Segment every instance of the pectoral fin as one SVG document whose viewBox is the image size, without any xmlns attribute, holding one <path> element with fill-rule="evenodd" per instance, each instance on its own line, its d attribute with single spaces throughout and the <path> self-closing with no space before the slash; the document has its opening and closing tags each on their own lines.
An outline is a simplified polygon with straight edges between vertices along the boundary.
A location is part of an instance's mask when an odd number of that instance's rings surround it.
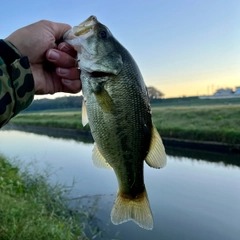
<svg viewBox="0 0 240 240">
<path fill-rule="evenodd" d="M 100 152 L 96 144 L 94 144 L 94 146 L 92 154 L 92 158 L 94 165 L 98 168 L 112 169 L 112 168 L 107 162 Z"/>
<path fill-rule="evenodd" d="M 162 142 L 161 138 L 157 130 L 153 124 L 152 129 L 152 136 L 148 154 L 145 160 L 147 164 L 151 167 L 156 168 L 163 168 L 166 164 L 166 156 L 165 149 Z"/>
<path fill-rule="evenodd" d="M 85 101 L 83 98 L 82 103 L 82 123 L 84 127 L 88 122 L 88 119 L 86 107 Z"/>
<path fill-rule="evenodd" d="M 103 112 L 108 113 L 113 113 L 114 109 L 114 103 L 111 97 L 108 93 L 104 88 L 103 86 L 101 90 L 102 91 L 95 93 L 95 95 L 99 105 L 101 108 Z"/>
</svg>

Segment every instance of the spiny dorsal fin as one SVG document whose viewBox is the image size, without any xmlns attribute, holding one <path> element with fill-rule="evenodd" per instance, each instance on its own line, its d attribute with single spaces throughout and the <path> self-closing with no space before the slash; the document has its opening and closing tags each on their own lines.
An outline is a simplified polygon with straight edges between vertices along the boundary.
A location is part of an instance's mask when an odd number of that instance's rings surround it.
<svg viewBox="0 0 240 240">
<path fill-rule="evenodd" d="M 92 159 L 95 166 L 99 168 L 112 169 L 112 168 L 107 162 L 100 152 L 95 142 L 92 154 Z"/>
<path fill-rule="evenodd" d="M 86 106 L 84 98 L 83 97 L 82 104 L 82 123 L 84 127 L 88 122 L 88 118 L 87 113 Z"/>
<path fill-rule="evenodd" d="M 127 221 L 132 220 L 136 223 L 141 227 L 145 229 L 150 230 L 153 228 L 153 219 L 152 214 L 149 203 L 146 190 L 144 190 L 144 192 L 137 198 L 132 199 L 124 198 L 119 191 L 118 191 L 111 214 L 111 219 L 113 224 L 117 225 L 123 223 Z"/>
<path fill-rule="evenodd" d="M 152 129 L 152 136 L 149 149 L 149 152 L 145 160 L 147 164 L 151 167 L 156 168 L 163 168 L 166 164 L 166 156 L 165 149 L 162 142 L 161 138 L 155 126 L 153 124 Z"/>
</svg>

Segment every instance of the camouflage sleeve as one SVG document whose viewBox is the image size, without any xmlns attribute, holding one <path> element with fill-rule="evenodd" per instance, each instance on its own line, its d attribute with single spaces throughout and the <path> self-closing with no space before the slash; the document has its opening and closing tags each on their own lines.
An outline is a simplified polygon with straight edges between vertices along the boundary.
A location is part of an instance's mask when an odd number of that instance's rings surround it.
<svg viewBox="0 0 240 240">
<path fill-rule="evenodd" d="M 0 128 L 4 125 L 14 116 L 29 106 L 33 100 L 34 96 L 34 82 L 28 59 L 27 57 L 23 57 L 17 49 L 8 41 L 0 40 Z"/>
</svg>

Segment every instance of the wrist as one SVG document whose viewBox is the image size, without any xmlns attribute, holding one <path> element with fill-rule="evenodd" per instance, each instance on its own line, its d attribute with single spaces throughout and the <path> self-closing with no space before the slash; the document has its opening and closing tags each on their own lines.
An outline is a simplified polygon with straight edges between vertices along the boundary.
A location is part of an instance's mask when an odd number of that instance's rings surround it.
<svg viewBox="0 0 240 240">
<path fill-rule="evenodd" d="M 20 52 L 18 50 L 13 44 L 6 40 L 2 40 L 1 38 L 0 43 L 0 55 L 1 57 L 4 61 L 7 67 L 8 72 L 10 75 L 11 71 L 11 64 L 18 59 L 20 59 L 22 56 Z"/>
<path fill-rule="evenodd" d="M 16 47 L 11 43 L 7 40 L 0 40 L 0 56 L 4 63 L 6 69 L 8 73 L 7 80 L 8 78 L 8 88 L 11 89 L 14 108 L 13 106 L 12 110 L 12 116 L 16 115 L 22 110 L 26 108 L 32 102 L 34 95 L 34 82 L 28 59 L 28 57 L 23 57 Z"/>
</svg>

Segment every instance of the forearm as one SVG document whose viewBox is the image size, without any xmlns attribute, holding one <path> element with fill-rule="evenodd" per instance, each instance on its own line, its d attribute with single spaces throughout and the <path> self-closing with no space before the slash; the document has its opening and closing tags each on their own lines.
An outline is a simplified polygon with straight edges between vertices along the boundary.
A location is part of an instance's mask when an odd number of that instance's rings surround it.
<svg viewBox="0 0 240 240">
<path fill-rule="evenodd" d="M 28 107 L 31 103 L 34 97 L 34 82 L 28 59 L 27 57 L 22 57 L 19 51 L 13 46 L 9 42 L 1 40 L 0 43 L 0 127 L 6 124 L 10 119 L 21 111 Z"/>
</svg>

